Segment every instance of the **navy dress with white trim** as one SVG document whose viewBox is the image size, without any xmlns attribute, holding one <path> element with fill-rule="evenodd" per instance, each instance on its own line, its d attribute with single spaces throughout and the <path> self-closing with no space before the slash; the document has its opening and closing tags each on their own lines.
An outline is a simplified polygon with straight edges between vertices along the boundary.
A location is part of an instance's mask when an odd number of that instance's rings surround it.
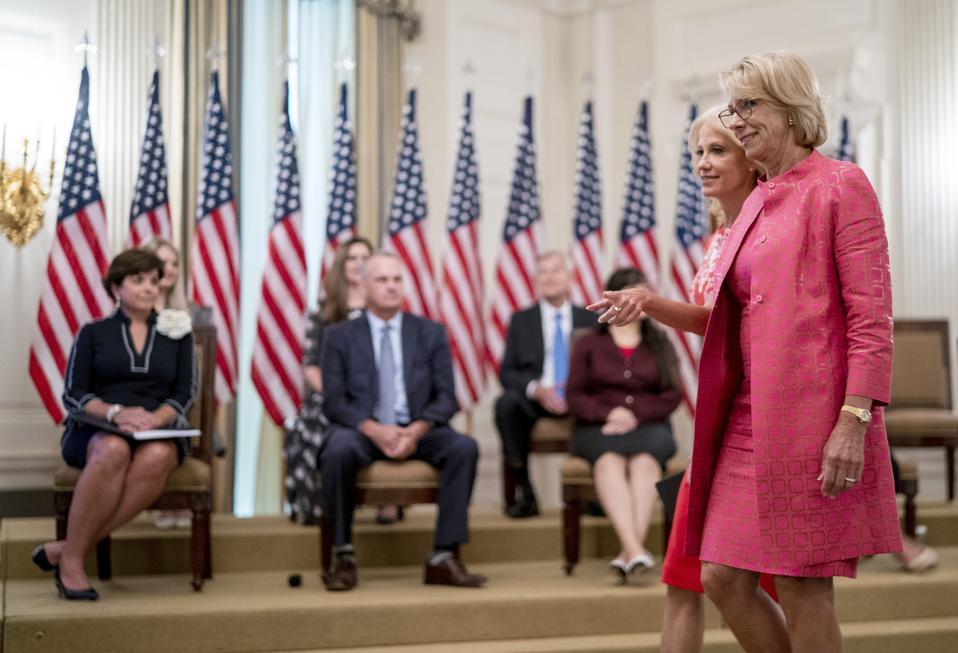
<svg viewBox="0 0 958 653">
<path fill-rule="evenodd" d="M 135 350 L 130 332 L 130 320 L 119 308 L 113 315 L 86 323 L 76 336 L 67 365 L 63 401 L 68 412 L 61 444 L 62 457 L 70 466 L 82 468 L 86 462 L 86 452 L 89 441 L 96 432 L 95 428 L 73 419 L 92 399 L 99 399 L 107 403 L 141 407 L 153 411 L 165 403 L 174 409 L 177 415 L 171 427 L 188 427 L 187 414 L 197 394 L 197 379 L 193 354 L 192 333 L 175 340 L 156 331 L 156 312 L 148 318 L 148 333 L 141 352 Z M 172 440 L 176 445 L 180 463 L 189 450 L 189 439 L 182 438 Z M 140 444 L 136 441 L 127 440 L 133 450 Z"/>
</svg>

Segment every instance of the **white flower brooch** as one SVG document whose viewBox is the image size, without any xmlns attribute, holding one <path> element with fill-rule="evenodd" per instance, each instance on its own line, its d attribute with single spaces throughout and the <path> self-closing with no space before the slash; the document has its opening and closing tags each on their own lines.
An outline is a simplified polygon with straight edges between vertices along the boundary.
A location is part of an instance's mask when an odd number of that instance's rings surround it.
<svg viewBox="0 0 958 653">
<path fill-rule="evenodd" d="M 192 331 L 192 321 L 190 315 L 187 311 L 171 309 L 164 309 L 159 312 L 156 321 L 156 330 L 161 334 L 175 340 L 180 339 Z"/>
</svg>

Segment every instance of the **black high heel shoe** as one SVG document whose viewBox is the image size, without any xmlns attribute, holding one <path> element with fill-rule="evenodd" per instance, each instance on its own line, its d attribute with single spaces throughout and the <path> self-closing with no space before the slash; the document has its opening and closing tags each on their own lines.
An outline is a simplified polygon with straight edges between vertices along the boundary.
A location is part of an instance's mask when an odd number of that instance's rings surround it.
<svg viewBox="0 0 958 653">
<path fill-rule="evenodd" d="M 55 568 L 55 584 L 58 590 L 59 597 L 68 600 L 79 600 L 96 601 L 100 598 L 96 589 L 91 587 L 79 590 L 74 590 L 66 587 L 62 582 L 60 576 L 59 567 Z"/>
<path fill-rule="evenodd" d="M 41 544 L 36 547 L 31 554 L 31 560 L 40 570 L 46 572 L 52 571 L 57 567 L 50 562 L 45 550 L 45 546 Z"/>
</svg>

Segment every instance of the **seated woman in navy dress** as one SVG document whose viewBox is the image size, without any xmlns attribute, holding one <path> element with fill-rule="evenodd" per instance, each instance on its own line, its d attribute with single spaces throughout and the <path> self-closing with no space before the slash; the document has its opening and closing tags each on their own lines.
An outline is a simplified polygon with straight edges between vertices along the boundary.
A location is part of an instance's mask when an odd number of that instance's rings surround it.
<svg viewBox="0 0 958 653">
<path fill-rule="evenodd" d="M 160 496 L 170 473 L 181 462 L 189 447 L 187 439 L 137 441 L 103 431 L 76 419 L 82 414 L 111 422 L 126 432 L 188 425 L 186 417 L 196 393 L 191 326 L 188 319 L 158 320 L 154 310 L 164 266 L 156 254 L 134 248 L 115 256 L 103 282 L 108 294 L 118 303 L 114 314 L 85 324 L 77 334 L 67 365 L 63 400 L 68 413 L 61 445 L 63 458 L 70 466 L 83 468 L 72 499 L 66 539 L 48 543 L 34 550 L 33 561 L 45 571 L 54 570 L 59 596 L 69 599 L 96 600 L 98 596 L 84 572 L 83 562 L 87 549 L 151 505 Z"/>
<path fill-rule="evenodd" d="M 675 352 L 665 333 L 647 318 L 624 327 L 602 326 L 577 340 L 573 347 L 566 391 L 570 414 L 575 418 L 571 451 L 591 462 L 597 495 L 619 539 L 621 552 L 609 563 L 612 570 L 624 579 L 634 572 L 646 571 L 654 567 L 654 561 L 644 543 L 657 497 L 655 483 L 660 480 L 667 462 L 676 452 L 669 417 L 681 400 Z M 613 273 L 607 283 L 606 290 L 619 290 L 643 284 L 646 280 L 638 269 L 624 268 Z"/>
</svg>

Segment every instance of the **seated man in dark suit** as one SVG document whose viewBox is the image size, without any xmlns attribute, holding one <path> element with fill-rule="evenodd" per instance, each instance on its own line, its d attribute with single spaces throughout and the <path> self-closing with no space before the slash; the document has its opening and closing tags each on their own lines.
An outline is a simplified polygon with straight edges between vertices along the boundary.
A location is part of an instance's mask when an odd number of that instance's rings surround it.
<svg viewBox="0 0 958 653">
<path fill-rule="evenodd" d="M 439 324 L 401 311 L 403 267 L 396 255 L 378 252 L 366 261 L 364 273 L 367 307 L 363 317 L 333 325 L 327 332 L 321 368 L 325 393 L 324 411 L 330 423 L 320 455 L 319 466 L 324 505 L 333 525 L 334 560 L 322 579 L 330 591 L 351 590 L 358 581 L 352 543 L 355 480 L 358 471 L 377 460 L 423 460 L 440 471 L 439 508 L 433 550 L 426 561 L 424 583 L 479 588 L 487 579 L 468 572 L 459 557 L 459 544 L 468 541 L 468 509 L 476 473 L 479 449 L 472 438 L 455 432 L 447 423 L 457 410 L 450 350 L 445 332 Z"/>
<path fill-rule="evenodd" d="M 554 251 L 542 254 L 537 263 L 535 284 L 539 302 L 534 306 L 514 313 L 510 321 L 499 378 L 505 392 L 495 404 L 495 419 L 501 440 L 505 464 L 517 479 L 516 496 L 504 497 L 507 515 L 514 518 L 530 517 L 538 514 L 538 506 L 528 473 L 528 458 L 530 434 L 536 421 L 543 416 L 562 416 L 568 414 L 564 391 L 569 362 L 570 338 L 572 329 L 595 326 L 595 316 L 584 308 L 573 306 L 569 300 L 570 275 L 564 254 Z"/>
</svg>

